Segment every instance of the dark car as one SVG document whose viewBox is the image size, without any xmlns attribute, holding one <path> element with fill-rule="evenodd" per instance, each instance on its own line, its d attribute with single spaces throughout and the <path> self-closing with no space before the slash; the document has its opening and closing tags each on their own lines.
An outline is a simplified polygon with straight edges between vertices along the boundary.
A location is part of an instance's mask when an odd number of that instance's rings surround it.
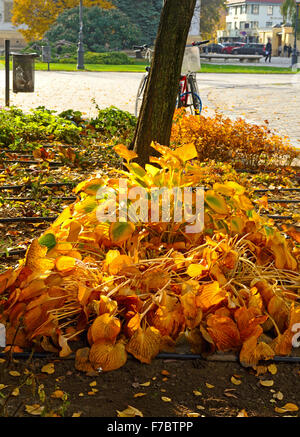
<svg viewBox="0 0 300 437">
<path fill-rule="evenodd" d="M 222 53 L 223 45 L 218 43 L 211 43 L 213 44 L 209 44 L 204 47 L 203 48 L 203 52 L 206 53 Z"/>
<path fill-rule="evenodd" d="M 239 47 L 237 47 L 232 50 L 232 54 L 236 54 L 255 55 L 260 55 L 264 56 L 265 54 L 265 46 L 264 44 L 254 43 L 249 43 Z"/>
<path fill-rule="evenodd" d="M 230 43 L 223 43 L 223 46 L 222 53 L 231 54 L 233 50 L 233 49 L 244 46 L 246 44 L 242 42 L 232 42 Z"/>
</svg>

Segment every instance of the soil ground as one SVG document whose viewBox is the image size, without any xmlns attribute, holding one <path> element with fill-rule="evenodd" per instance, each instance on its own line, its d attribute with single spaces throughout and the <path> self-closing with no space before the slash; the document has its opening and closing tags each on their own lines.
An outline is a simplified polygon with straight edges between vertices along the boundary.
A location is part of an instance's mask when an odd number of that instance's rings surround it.
<svg viewBox="0 0 300 437">
<path fill-rule="evenodd" d="M 2 417 L 28 417 L 33 416 L 26 412 L 26 406 L 39 405 L 45 407 L 44 415 L 54 417 L 71 417 L 75 414 L 81 417 L 117 417 L 119 411 L 123 411 L 129 406 L 137 408 L 145 417 L 160 418 L 175 417 L 180 418 L 193 417 L 195 412 L 201 417 L 235 417 L 239 416 L 258 417 L 280 417 L 284 416 L 299 417 L 300 411 L 281 413 L 276 412 L 274 407 L 282 407 L 287 403 L 300 404 L 300 364 L 277 363 L 277 372 L 274 376 L 269 371 L 259 375 L 252 369 L 243 368 L 238 362 L 214 362 L 203 360 L 180 360 L 157 358 L 149 365 L 141 363 L 130 357 L 124 367 L 111 372 L 89 375 L 76 371 L 73 359 L 53 359 L 36 358 L 30 361 L 24 359 L 12 360 L 7 359 L 0 364 L 0 384 L 8 386 L 1 390 Z M 42 371 L 43 366 L 50 362 L 54 364 L 54 373 L 49 374 Z M 273 381 L 273 385 L 263 386 L 260 381 Z M 65 395 L 58 398 L 53 397 L 54 392 Z M 276 398 L 279 392 L 283 395 L 281 401 Z M 34 378 L 26 378 L 29 374 L 34 374 Z M 236 380 L 241 382 L 236 386 Z M 12 392 L 18 386 L 19 390 Z"/>
</svg>

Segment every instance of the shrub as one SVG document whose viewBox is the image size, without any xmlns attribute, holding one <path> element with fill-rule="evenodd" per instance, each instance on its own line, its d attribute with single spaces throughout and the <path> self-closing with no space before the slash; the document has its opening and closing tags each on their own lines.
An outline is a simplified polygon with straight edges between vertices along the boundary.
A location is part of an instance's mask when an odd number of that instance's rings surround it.
<svg viewBox="0 0 300 437">
<path fill-rule="evenodd" d="M 96 64 L 117 65 L 128 65 L 133 64 L 133 60 L 126 55 L 125 53 L 119 52 L 102 53 L 86 52 L 84 58 L 86 64 Z"/>
<path fill-rule="evenodd" d="M 49 139 L 49 138 L 68 143 L 78 142 L 80 138 L 80 133 L 81 129 L 74 124 L 73 122 L 54 114 L 54 111 L 50 111 L 43 107 L 36 108 L 27 114 L 17 108 L 13 107 L 9 109 L 0 109 L 0 145 L 9 146 L 13 149 L 17 148 L 27 142 L 41 140 Z"/>
<path fill-rule="evenodd" d="M 98 114 L 96 118 L 90 121 L 90 125 L 94 127 L 105 139 L 110 139 L 116 137 L 121 141 L 126 142 L 130 142 L 133 136 L 136 126 L 137 121 L 136 117 L 128 112 L 119 109 L 113 106 L 102 110 L 98 108 L 99 110 Z"/>
<path fill-rule="evenodd" d="M 281 165 L 290 165 L 294 159 L 300 156 L 300 151 L 290 145 L 287 139 L 271 133 L 267 123 L 261 126 L 249 123 L 242 119 L 235 120 L 235 121 L 218 114 L 214 117 L 198 116 L 187 116 L 183 110 L 178 110 L 175 114 L 172 130 L 171 141 L 174 146 L 189 144 L 193 144 L 197 150 L 200 161 L 211 159 L 224 162 L 229 162 L 236 168 L 256 168 L 260 166 L 271 167 L 275 167 Z"/>
</svg>

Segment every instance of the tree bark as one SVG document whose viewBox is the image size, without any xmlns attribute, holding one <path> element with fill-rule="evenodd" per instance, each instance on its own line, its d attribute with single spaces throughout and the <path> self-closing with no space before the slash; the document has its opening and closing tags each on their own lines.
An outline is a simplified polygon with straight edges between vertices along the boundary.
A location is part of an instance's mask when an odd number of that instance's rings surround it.
<svg viewBox="0 0 300 437">
<path fill-rule="evenodd" d="M 160 144 L 168 146 L 170 142 L 170 138 L 175 105 L 178 93 L 181 70 L 187 38 L 196 3 L 196 0 L 166 0 L 163 8 L 156 40 L 154 55 L 141 109 L 133 142 L 134 150 L 138 155 L 137 162 L 143 166 L 149 162 L 149 157 L 156 154 L 151 145 L 152 140 Z"/>
</svg>

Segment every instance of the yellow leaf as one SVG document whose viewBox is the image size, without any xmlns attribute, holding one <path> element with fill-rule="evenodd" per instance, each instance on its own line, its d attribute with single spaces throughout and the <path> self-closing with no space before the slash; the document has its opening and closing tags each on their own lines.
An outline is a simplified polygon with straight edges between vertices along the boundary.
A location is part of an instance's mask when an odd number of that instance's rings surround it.
<svg viewBox="0 0 300 437">
<path fill-rule="evenodd" d="M 274 381 L 272 380 L 260 380 L 260 384 L 263 386 L 268 387 L 270 387 L 274 385 Z"/>
<path fill-rule="evenodd" d="M 206 382 L 206 387 L 210 389 L 214 388 L 214 385 L 207 383 Z"/>
<path fill-rule="evenodd" d="M 284 409 L 279 407 L 276 407 L 274 408 L 275 412 L 280 413 L 285 413 L 288 411 Z"/>
<path fill-rule="evenodd" d="M 129 222 L 114 222 L 116 223 L 111 223 L 109 230 L 110 240 L 114 243 L 119 244 L 129 239 L 132 235 L 135 229 L 135 225 L 133 223 Z"/>
<path fill-rule="evenodd" d="M 179 148 L 175 149 L 174 154 L 180 159 L 185 162 L 189 160 L 191 160 L 197 157 L 197 151 L 194 145 L 195 144 L 190 143 L 192 144 L 187 144 L 181 147 L 177 147 Z"/>
<path fill-rule="evenodd" d="M 299 408 L 296 404 L 290 403 L 286 403 L 282 408 L 286 410 L 287 411 L 291 412 L 298 411 L 299 409 Z"/>
<path fill-rule="evenodd" d="M 201 396 L 202 394 L 200 391 L 194 390 L 193 393 L 195 396 Z"/>
<path fill-rule="evenodd" d="M 19 396 L 20 392 L 19 393 L 19 388 L 17 387 L 12 391 L 12 395 L 16 397 L 17 396 Z"/>
<path fill-rule="evenodd" d="M 118 145 L 117 145 L 113 148 L 116 153 L 122 158 L 123 158 L 128 162 L 133 159 L 134 159 L 139 156 L 133 151 L 129 150 L 128 149 L 125 145 L 121 144 L 120 144 Z"/>
<path fill-rule="evenodd" d="M 34 404 L 32 405 L 25 405 L 25 411 L 30 414 L 32 415 L 36 415 L 40 416 L 43 413 L 44 407 L 39 405 L 40 404 Z"/>
<path fill-rule="evenodd" d="M 141 386 L 145 386 L 146 387 L 150 386 L 151 382 L 149 381 L 147 381 L 147 382 L 139 384 Z"/>
<path fill-rule="evenodd" d="M 143 417 L 143 413 L 139 410 L 136 408 L 129 405 L 128 408 L 122 411 L 118 411 L 117 409 L 117 416 L 120 417 L 133 417 L 138 416 Z"/>
<path fill-rule="evenodd" d="M 275 393 L 273 396 L 273 398 L 280 400 L 282 400 L 284 396 L 283 397 L 283 393 L 279 391 L 280 392 Z"/>
<path fill-rule="evenodd" d="M 20 376 L 20 373 L 17 371 L 9 371 L 9 374 L 12 376 L 16 377 Z"/>
<path fill-rule="evenodd" d="M 98 384 L 96 383 L 98 382 L 94 381 L 89 384 L 91 387 L 94 387 Z"/>
<path fill-rule="evenodd" d="M 136 398 L 146 396 L 146 393 L 141 393 L 143 392 L 134 394 L 134 398 Z"/>
<path fill-rule="evenodd" d="M 275 375 L 277 372 L 277 366 L 274 364 L 272 364 L 268 366 L 268 371 L 273 375 Z"/>
<path fill-rule="evenodd" d="M 190 412 L 188 414 L 187 412 L 187 417 L 200 417 L 201 416 L 200 413 Z"/>
<path fill-rule="evenodd" d="M 231 378 L 231 382 L 235 385 L 239 385 L 243 382 L 242 381 L 238 379 L 233 376 Z"/>
<path fill-rule="evenodd" d="M 55 372 L 54 363 L 49 363 L 45 365 L 44 365 L 41 370 L 43 373 L 52 374 Z"/>
<path fill-rule="evenodd" d="M 248 415 L 246 411 L 245 410 L 244 408 L 243 410 L 242 410 L 238 413 L 237 417 L 248 417 Z"/>
<path fill-rule="evenodd" d="M 207 270 L 207 267 L 204 266 L 200 264 L 190 264 L 187 270 L 187 274 L 191 277 L 195 277 L 201 275 L 202 275 L 203 271 Z"/>
<path fill-rule="evenodd" d="M 74 412 L 72 415 L 72 417 L 81 417 L 82 413 L 83 412 Z"/>
<path fill-rule="evenodd" d="M 2 390 L 7 387 L 9 386 L 2 384 L 0 384 L 0 390 Z"/>
<path fill-rule="evenodd" d="M 63 399 L 65 396 L 64 392 L 61 390 L 55 390 L 51 395 L 52 398 L 61 399 Z"/>
<path fill-rule="evenodd" d="M 223 197 L 217 194 L 212 190 L 210 190 L 206 192 L 205 197 L 205 201 L 212 210 L 219 214 L 228 214 L 229 210 L 225 200 Z"/>
<path fill-rule="evenodd" d="M 160 398 L 165 402 L 171 402 L 171 398 L 163 396 Z"/>
<path fill-rule="evenodd" d="M 55 262 L 56 268 L 59 271 L 67 271 L 72 270 L 75 266 L 76 262 L 75 258 L 74 258 L 67 256 L 59 256 L 56 260 Z"/>
</svg>

